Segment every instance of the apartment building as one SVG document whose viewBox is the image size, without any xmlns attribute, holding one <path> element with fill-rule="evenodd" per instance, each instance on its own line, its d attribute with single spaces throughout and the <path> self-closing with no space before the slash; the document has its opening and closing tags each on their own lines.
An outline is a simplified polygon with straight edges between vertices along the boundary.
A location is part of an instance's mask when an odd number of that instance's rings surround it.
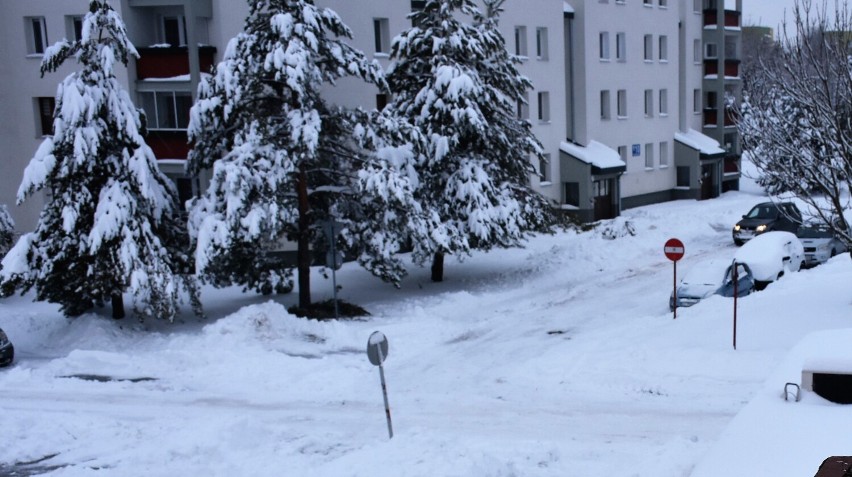
<svg viewBox="0 0 852 477">
<path fill-rule="evenodd" d="M 735 63 L 739 49 L 727 45 L 738 40 L 740 1 L 730 10 L 719 10 L 715 0 L 507 0 L 500 24 L 508 48 L 523 59 L 519 68 L 534 84 L 525 104 L 518 105 L 517 114 L 531 123 L 534 132 L 544 146 L 546 160 L 534 164 L 539 174 L 530 177 L 530 184 L 562 210 L 589 221 L 617 216 L 622 209 L 679 198 L 710 198 L 736 186 L 738 166 L 737 140 L 723 113 L 713 116 L 712 110 L 723 111 L 724 92 L 739 95 L 737 72 L 726 66 Z M 142 58 L 131 62 L 120 78 L 148 116 L 149 142 L 164 171 L 177 182 L 182 199 L 188 198 L 204 186 L 204 178 L 184 177 L 183 166 L 188 149 L 186 134 L 189 109 L 202 74 L 221 59 L 228 41 L 241 30 L 248 8 L 243 0 L 115 0 L 113 6 L 121 15 Z M 0 4 L 3 40 L 7 46 L 0 51 L 0 106 L 6 118 L 16 118 L 0 130 L 3 146 L 0 158 L 0 203 L 8 204 L 21 232 L 34 228 L 41 205 L 35 197 L 22 207 L 13 206 L 22 173 L 44 135 L 50 134 L 53 99 L 57 84 L 74 66 L 64 65 L 63 70 L 40 79 L 38 70 L 43 48 L 64 37 L 75 38 L 86 0 L 11 0 Z M 318 5 L 333 8 L 353 31 L 352 44 L 387 67 L 392 37 L 411 25 L 406 15 L 423 4 L 423 0 L 317 0 Z M 327 90 L 329 100 L 347 106 L 380 107 L 389 100 L 371 86 L 346 78 Z M 711 59 L 725 74 L 712 73 Z"/>
</svg>

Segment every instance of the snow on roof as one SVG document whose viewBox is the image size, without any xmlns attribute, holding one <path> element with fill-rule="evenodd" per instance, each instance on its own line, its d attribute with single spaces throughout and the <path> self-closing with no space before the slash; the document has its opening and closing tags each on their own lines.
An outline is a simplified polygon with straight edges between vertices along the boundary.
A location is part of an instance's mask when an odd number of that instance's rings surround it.
<svg viewBox="0 0 852 477">
<path fill-rule="evenodd" d="M 574 13 L 574 8 L 568 3 L 569 2 L 563 1 L 563 12 L 566 13 Z"/>
<path fill-rule="evenodd" d="M 716 140 L 693 129 L 689 129 L 685 132 L 681 132 L 679 131 L 675 133 L 675 139 L 687 146 L 697 150 L 702 153 L 711 155 L 722 154 L 725 152 Z"/>
<path fill-rule="evenodd" d="M 625 162 L 621 158 L 617 151 L 599 142 L 593 140 L 585 147 L 571 143 L 561 141 L 560 150 L 580 160 L 598 168 L 605 169 L 619 167 L 626 167 Z"/>
</svg>

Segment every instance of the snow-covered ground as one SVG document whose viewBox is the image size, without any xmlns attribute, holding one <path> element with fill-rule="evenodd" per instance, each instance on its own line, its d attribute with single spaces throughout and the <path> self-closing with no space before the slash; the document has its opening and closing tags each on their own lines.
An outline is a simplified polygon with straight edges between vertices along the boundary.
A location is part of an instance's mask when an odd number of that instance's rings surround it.
<svg viewBox="0 0 852 477">
<path fill-rule="evenodd" d="M 67 321 L 51 306 L 19 297 L 0 301 L 0 324 L 17 347 L 17 363 L 0 372 L 0 474 L 25 470 L 27 461 L 55 476 L 597 476 L 616 475 L 666 477 L 697 475 L 801 476 L 814 474 L 823 458 L 848 451 L 851 410 L 807 393 L 802 403 L 786 403 L 780 395 L 785 381 L 795 380 L 807 351 L 830 344 L 837 329 L 852 328 L 849 255 L 838 256 L 825 265 L 793 274 L 739 302 L 737 349 L 732 348 L 733 299 L 713 297 L 672 317 L 667 305 L 672 286 L 672 264 L 663 255 L 663 242 L 674 236 L 685 242 L 686 255 L 678 267 L 679 274 L 703 260 L 733 258 L 730 228 L 761 196 L 752 186 L 707 202 L 679 201 L 625 211 L 623 216 L 584 233 L 566 232 L 533 238 L 525 249 L 501 250 L 447 263 L 445 283 L 430 283 L 428 269 L 415 269 L 397 291 L 349 263 L 338 273 L 342 299 L 364 306 L 373 316 L 363 320 L 317 322 L 296 318 L 285 311 L 297 296 L 260 297 L 233 290 L 204 289 L 207 321 L 186 316 L 176 324 L 109 320 L 108 311 Z M 385 369 L 395 436 L 388 438 L 378 371 L 365 356 L 368 336 L 380 329 L 391 343 Z M 775 461 L 740 472 L 758 453 L 771 451 L 798 464 L 785 467 Z M 331 280 L 314 273 L 314 299 L 330 297 Z M 821 435 L 817 444 L 798 445 L 802 431 Z M 810 423 L 827 415 L 839 425 L 814 429 Z M 82 375 L 111 376 L 110 382 L 69 377 Z M 771 419 L 783 415 L 787 429 Z"/>
</svg>

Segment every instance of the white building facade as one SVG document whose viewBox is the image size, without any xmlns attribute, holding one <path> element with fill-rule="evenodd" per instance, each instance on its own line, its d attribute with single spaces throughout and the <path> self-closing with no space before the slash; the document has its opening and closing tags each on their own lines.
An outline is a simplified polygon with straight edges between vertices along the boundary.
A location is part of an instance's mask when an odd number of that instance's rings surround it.
<svg viewBox="0 0 852 477">
<path fill-rule="evenodd" d="M 508 49 L 523 58 L 519 69 L 534 82 L 526 105 L 517 109 L 544 146 L 547 161 L 534 164 L 539 173 L 529 183 L 557 207 L 586 221 L 614 217 L 626 208 L 680 198 L 710 198 L 720 194 L 722 179 L 735 180 L 738 176 L 723 173 L 724 152 L 707 136 L 704 85 L 708 85 L 705 56 L 708 18 L 739 18 L 731 12 L 715 13 L 715 0 L 507 0 L 500 24 Z M 131 62 L 120 78 L 148 116 L 149 142 L 164 170 L 177 181 L 183 200 L 197 192 L 205 180 L 182 175 L 188 147 L 185 135 L 189 112 L 200 76 L 221 59 L 228 41 L 241 30 L 248 10 L 243 0 L 115 0 L 113 6 L 122 16 L 142 58 Z M 8 205 L 20 232 L 33 230 L 42 204 L 35 196 L 22 207 L 13 205 L 23 171 L 44 136 L 49 133 L 55 87 L 74 67 L 69 63 L 59 72 L 40 79 L 38 71 L 43 48 L 62 38 L 74 38 L 86 0 L 26 0 L 0 3 L 4 48 L 0 50 L 0 106 L 8 123 L 0 131 L 1 149 L 0 202 Z M 424 3 L 420 0 L 317 0 L 316 4 L 334 9 L 353 31 L 352 44 L 387 67 L 391 39 L 412 24 L 406 15 Z M 373 86 L 345 79 L 327 91 L 329 100 L 346 106 L 381 107 L 387 100 Z M 715 180 L 708 187 L 706 172 Z"/>
</svg>

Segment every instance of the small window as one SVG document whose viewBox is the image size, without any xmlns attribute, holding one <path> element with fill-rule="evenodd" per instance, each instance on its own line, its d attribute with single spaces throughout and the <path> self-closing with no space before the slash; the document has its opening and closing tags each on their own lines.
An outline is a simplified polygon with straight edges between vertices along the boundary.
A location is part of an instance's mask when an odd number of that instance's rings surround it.
<svg viewBox="0 0 852 477">
<path fill-rule="evenodd" d="M 538 92 L 538 118 L 540 122 L 549 122 L 550 120 L 549 96 L 549 92 Z"/>
<path fill-rule="evenodd" d="M 644 61 L 653 61 L 653 36 L 649 34 L 644 36 Z"/>
<path fill-rule="evenodd" d="M 162 39 L 164 43 L 167 43 L 173 47 L 186 46 L 186 28 L 185 17 L 181 16 L 164 16 L 162 19 L 162 31 L 163 35 Z"/>
<path fill-rule="evenodd" d="M 723 137 L 724 142 L 723 146 L 725 150 L 728 154 L 732 154 L 737 152 L 737 143 L 738 133 L 725 133 Z"/>
<path fill-rule="evenodd" d="M 189 114 L 192 104 L 191 94 L 187 92 L 161 92 L 139 92 L 140 103 L 146 114 L 147 126 L 149 130 L 178 130 L 188 128 Z"/>
<path fill-rule="evenodd" d="M 626 90 L 618 90 L 617 95 L 617 116 L 620 118 L 626 118 L 628 113 L 627 104 L 627 94 Z"/>
<path fill-rule="evenodd" d="M 664 9 L 668 7 L 668 3 L 667 0 L 659 0 L 659 7 Z"/>
<path fill-rule="evenodd" d="M 643 5 L 647 7 L 653 7 L 653 0 L 643 0 Z"/>
<path fill-rule="evenodd" d="M 667 89 L 661 89 L 659 92 L 659 113 L 662 117 L 668 115 Z"/>
<path fill-rule="evenodd" d="M 55 97 L 38 97 L 36 99 L 37 119 L 37 134 L 41 136 L 52 135 L 53 133 L 53 116 L 55 108 Z"/>
<path fill-rule="evenodd" d="M 618 146 L 617 151 L 622 161 L 627 162 L 627 155 L 628 151 L 627 146 L 622 145 L 624 146 Z"/>
<path fill-rule="evenodd" d="M 27 53 L 32 55 L 43 54 L 47 46 L 47 34 L 45 21 L 44 17 L 26 17 L 25 22 L 27 37 Z"/>
<path fill-rule="evenodd" d="M 661 35 L 658 40 L 659 44 L 659 61 L 663 62 L 667 62 L 668 60 L 667 36 Z"/>
<path fill-rule="evenodd" d="M 645 143 L 645 169 L 654 169 L 654 143 Z"/>
<path fill-rule="evenodd" d="M 601 32 L 599 35 L 599 56 L 601 60 L 610 60 L 609 32 Z"/>
<path fill-rule="evenodd" d="M 701 47 L 701 39 L 693 39 L 693 62 L 696 64 L 701 64 L 702 60 Z"/>
<path fill-rule="evenodd" d="M 690 168 L 687 166 L 678 166 L 676 169 L 677 183 L 676 181 L 677 187 L 690 187 Z"/>
<path fill-rule="evenodd" d="M 525 26 L 516 26 L 514 30 L 515 38 L 515 55 L 522 57 L 527 57 L 527 30 Z"/>
<path fill-rule="evenodd" d="M 618 61 L 626 61 L 626 34 L 623 32 L 621 32 L 616 34 L 616 53 Z"/>
<path fill-rule="evenodd" d="M 572 206 L 579 207 L 580 202 L 579 191 L 579 182 L 565 182 L 564 185 L 564 203 Z"/>
<path fill-rule="evenodd" d="M 373 18 L 374 36 L 374 41 L 375 53 L 384 54 L 388 54 L 390 51 L 390 40 L 389 19 L 385 18 Z"/>
<path fill-rule="evenodd" d="M 548 183 L 551 181 L 550 164 L 550 154 L 546 153 L 539 159 L 539 167 L 540 181 L 544 183 Z"/>
<path fill-rule="evenodd" d="M 659 163 L 661 168 L 668 167 L 669 163 L 668 156 L 668 142 L 659 142 Z"/>
<path fill-rule="evenodd" d="M 78 41 L 82 40 L 82 32 L 83 16 L 66 16 L 66 23 L 67 37 L 73 41 Z"/>
<path fill-rule="evenodd" d="M 386 94 L 377 94 L 376 97 L 376 109 L 380 111 L 384 109 L 387 106 L 388 102 L 388 95 Z"/>
<path fill-rule="evenodd" d="M 611 107 L 610 90 L 602 90 L 600 94 L 601 118 L 603 120 L 607 120 L 611 119 Z"/>
<path fill-rule="evenodd" d="M 541 27 L 536 29 L 536 53 L 537 59 L 542 60 L 548 60 L 548 28 Z"/>
<path fill-rule="evenodd" d="M 615 0 L 616 5 L 617 4 L 624 5 L 626 1 L 627 0 Z"/>
<path fill-rule="evenodd" d="M 705 46 L 705 53 L 704 57 L 707 59 L 715 59 L 718 57 L 717 46 L 715 43 L 706 43 Z"/>
<path fill-rule="evenodd" d="M 697 114 L 701 113 L 701 89 L 694 89 L 693 92 L 693 112 Z"/>
<path fill-rule="evenodd" d="M 522 99 L 517 102 L 516 109 L 517 118 L 523 120 L 529 120 L 529 96 L 527 92 L 525 92 Z"/>
<path fill-rule="evenodd" d="M 646 117 L 653 117 L 653 90 L 649 89 L 644 90 L 645 114 Z"/>
</svg>

